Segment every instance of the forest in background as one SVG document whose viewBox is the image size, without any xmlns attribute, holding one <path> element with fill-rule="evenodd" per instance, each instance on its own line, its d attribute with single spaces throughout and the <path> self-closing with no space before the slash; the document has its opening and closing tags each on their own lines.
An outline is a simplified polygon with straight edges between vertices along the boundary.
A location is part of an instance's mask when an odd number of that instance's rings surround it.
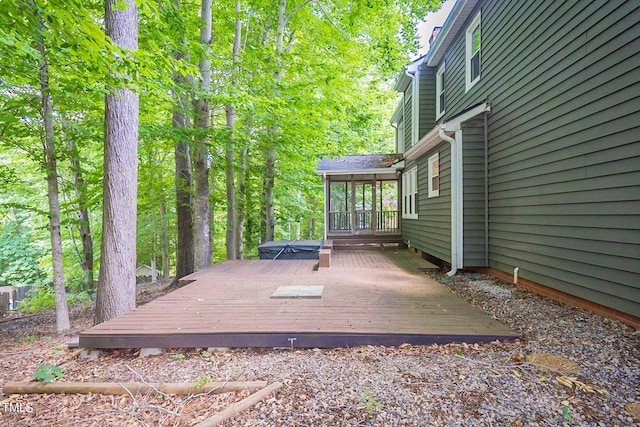
<svg viewBox="0 0 640 427">
<path fill-rule="evenodd" d="M 213 261 L 256 257 L 259 243 L 270 240 L 323 237 L 322 184 L 314 169 L 323 155 L 393 152 L 393 129 L 388 122 L 398 99 L 393 90 L 394 79 L 418 46 L 416 24 L 440 1 L 394 0 L 240 0 L 191 2 L 178 0 L 140 1 L 137 8 L 137 49 L 126 49 L 105 35 L 105 2 L 89 0 L 22 0 L 0 3 L 0 285 L 36 286 L 38 291 L 29 303 L 32 310 L 54 305 L 56 268 L 62 273 L 69 301 L 95 298 L 103 230 L 103 188 L 105 145 L 105 95 L 124 88 L 139 95 L 136 262 L 157 267 L 161 277 L 181 276 Z M 62 263 L 57 267 L 53 232 L 57 214 Z M 107 1 L 107 8 L 127 9 L 126 1 Z M 176 266 L 176 254 L 190 254 L 191 260 Z M 196 247 L 209 238 L 210 248 Z M 57 192 L 57 210 L 52 196 Z"/>
</svg>

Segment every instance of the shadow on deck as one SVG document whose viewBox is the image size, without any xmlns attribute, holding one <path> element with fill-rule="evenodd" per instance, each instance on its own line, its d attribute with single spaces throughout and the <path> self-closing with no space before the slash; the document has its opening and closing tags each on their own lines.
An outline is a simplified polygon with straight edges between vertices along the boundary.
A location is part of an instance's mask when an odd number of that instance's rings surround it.
<svg viewBox="0 0 640 427">
<path fill-rule="evenodd" d="M 156 347 L 164 348 L 217 347 L 340 347 L 364 345 L 388 345 L 463 342 L 473 343 L 517 338 L 514 332 L 461 299 L 422 271 L 434 266 L 407 250 L 363 251 L 334 251 L 331 268 L 317 269 L 317 260 L 259 260 L 225 261 L 186 277 L 193 282 L 128 313 L 80 333 L 79 346 L 86 348 L 133 348 Z M 278 290 L 286 296 L 278 298 L 271 297 Z M 316 294 L 312 297 L 304 296 L 312 288 Z"/>
</svg>

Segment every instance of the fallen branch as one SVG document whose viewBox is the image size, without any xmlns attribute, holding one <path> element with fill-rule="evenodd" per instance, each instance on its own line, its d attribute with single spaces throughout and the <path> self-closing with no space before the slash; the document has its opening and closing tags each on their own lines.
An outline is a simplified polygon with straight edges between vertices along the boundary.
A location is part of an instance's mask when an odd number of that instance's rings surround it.
<svg viewBox="0 0 640 427">
<path fill-rule="evenodd" d="M 93 383 L 71 382 L 54 382 L 50 383 L 36 382 L 11 382 L 4 385 L 3 390 L 4 395 L 15 394 L 58 394 L 62 393 L 69 394 L 86 394 L 90 393 L 112 395 L 128 395 L 155 391 L 173 395 L 185 395 L 197 393 L 209 393 L 217 394 L 247 390 L 259 390 L 267 386 L 267 381 L 250 381 L 248 382 L 211 382 L 203 384 L 198 388 L 195 383 L 143 383 L 139 382 L 125 383 Z"/>
<path fill-rule="evenodd" d="M 281 387 L 282 387 L 283 383 L 276 382 L 256 392 L 244 399 L 231 405 L 224 410 L 196 425 L 196 427 L 211 427 L 216 426 L 235 415 L 249 408 L 265 398 L 270 394 Z"/>
</svg>

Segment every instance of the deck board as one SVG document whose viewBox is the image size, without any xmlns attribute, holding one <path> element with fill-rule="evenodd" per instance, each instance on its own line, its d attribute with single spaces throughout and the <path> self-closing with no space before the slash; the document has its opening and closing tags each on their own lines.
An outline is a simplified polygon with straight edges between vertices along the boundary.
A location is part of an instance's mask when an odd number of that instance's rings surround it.
<svg viewBox="0 0 640 427">
<path fill-rule="evenodd" d="M 296 347 L 330 347 L 369 344 L 396 345 L 406 342 L 416 344 L 451 342 L 480 342 L 517 337 L 514 332 L 461 299 L 418 269 L 431 267 L 429 263 L 407 250 L 367 251 L 334 251 L 331 268 L 318 269 L 316 260 L 259 260 L 225 261 L 186 277 L 194 282 L 123 315 L 80 333 L 80 346 L 90 348 L 187 347 L 258 347 L 289 346 L 291 337 Z M 323 285 L 324 291 L 320 299 L 272 299 L 271 294 L 282 285 Z"/>
</svg>

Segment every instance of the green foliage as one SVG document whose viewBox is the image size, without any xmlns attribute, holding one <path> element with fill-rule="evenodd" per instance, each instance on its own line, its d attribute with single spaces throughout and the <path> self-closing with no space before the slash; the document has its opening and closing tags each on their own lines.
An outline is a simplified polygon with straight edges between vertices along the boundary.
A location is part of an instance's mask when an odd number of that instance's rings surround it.
<svg viewBox="0 0 640 427">
<path fill-rule="evenodd" d="M 200 388 L 206 384 L 211 383 L 213 380 L 210 376 L 206 375 L 202 375 L 200 376 L 199 376 L 195 383 L 195 387 L 199 389 Z"/>
<path fill-rule="evenodd" d="M 16 287 L 34 285 L 40 285 L 46 281 L 46 275 L 43 270 L 39 267 L 39 259 L 42 253 L 32 242 L 31 234 L 29 229 L 21 224 L 17 219 L 4 225 L 0 224 L 0 284 L 16 286 Z"/>
<path fill-rule="evenodd" d="M 27 296 L 22 302 L 20 306 L 20 311 L 26 313 L 31 313 L 48 309 L 51 309 L 55 307 L 55 295 L 53 287 L 50 283 L 45 285 L 39 285 L 36 289 L 29 292 Z M 67 292 L 67 303 L 71 306 L 81 304 L 87 304 L 91 302 L 92 298 L 88 293 L 84 291 L 78 292 Z"/>
<path fill-rule="evenodd" d="M 20 306 L 20 311 L 27 313 L 31 313 L 53 308 L 55 307 L 55 293 L 51 284 L 47 284 L 45 285 L 39 285 L 34 292 L 33 290 L 29 292 L 27 296 L 22 302 Z"/>
<path fill-rule="evenodd" d="M 321 156 L 392 151 L 393 129 L 387 124 L 398 97 L 392 90 L 392 78 L 408 62 L 408 54 L 416 50 L 415 23 L 440 3 L 433 0 L 389 0 L 313 2 L 289 0 L 282 57 L 275 56 L 277 2 L 245 1 L 238 15 L 232 2 L 218 2 L 214 8 L 211 56 L 214 85 L 210 93 L 190 92 L 199 75 L 198 62 L 201 52 L 198 2 L 139 2 L 139 50 L 130 53 L 112 45 L 103 28 L 104 2 L 93 0 L 35 0 L 31 2 L 3 2 L 0 11 L 0 135 L 0 215 L 9 217 L 13 208 L 28 217 L 23 222 L 0 224 L 0 283 L 39 285 L 37 293 L 26 303 L 30 311 L 53 305 L 53 293 L 48 284 L 50 251 L 47 230 L 47 209 L 41 138 L 42 126 L 37 39 L 43 37 L 48 57 L 60 180 L 64 265 L 70 301 L 84 300 L 78 207 L 89 209 L 95 249 L 100 245 L 101 218 L 104 96 L 108 88 L 128 85 L 140 92 L 139 173 L 137 244 L 137 261 L 150 264 L 154 255 L 160 267 L 162 249 L 170 253 L 169 267 L 175 262 L 175 207 L 174 144 L 179 140 L 193 141 L 195 132 L 191 127 L 175 130 L 172 125 L 173 94 L 185 92 L 209 99 L 213 111 L 210 138 L 212 226 L 216 260 L 224 259 L 227 203 L 225 193 L 224 150 L 232 140 L 235 144 L 236 182 L 241 171 L 246 174 L 246 188 L 236 196 L 245 210 L 244 255 L 255 257 L 263 233 L 260 203 L 264 190 L 265 152 L 276 146 L 275 206 L 277 238 L 293 238 L 299 226 L 302 238 L 322 236 L 322 184 L 314 169 Z M 237 62 L 233 62 L 232 51 L 236 18 L 242 22 L 241 48 Z M 237 114 L 233 133 L 226 128 L 225 108 L 232 104 Z M 171 78 L 184 75 L 190 83 L 180 87 Z M 75 190 L 75 172 L 81 173 L 80 191 Z M 278 70 L 282 75 L 276 84 L 274 73 Z M 176 59 L 178 49 L 184 54 Z"/>
<path fill-rule="evenodd" d="M 371 393 L 366 387 L 362 392 L 359 398 L 360 402 L 365 405 L 365 409 L 369 412 L 373 412 L 373 411 L 382 409 L 382 405 Z"/>
<path fill-rule="evenodd" d="M 42 381 L 48 383 L 52 382 L 63 377 L 64 372 L 62 368 L 56 366 L 45 364 L 39 364 L 38 368 L 34 373 L 34 378 L 38 381 Z"/>
</svg>

